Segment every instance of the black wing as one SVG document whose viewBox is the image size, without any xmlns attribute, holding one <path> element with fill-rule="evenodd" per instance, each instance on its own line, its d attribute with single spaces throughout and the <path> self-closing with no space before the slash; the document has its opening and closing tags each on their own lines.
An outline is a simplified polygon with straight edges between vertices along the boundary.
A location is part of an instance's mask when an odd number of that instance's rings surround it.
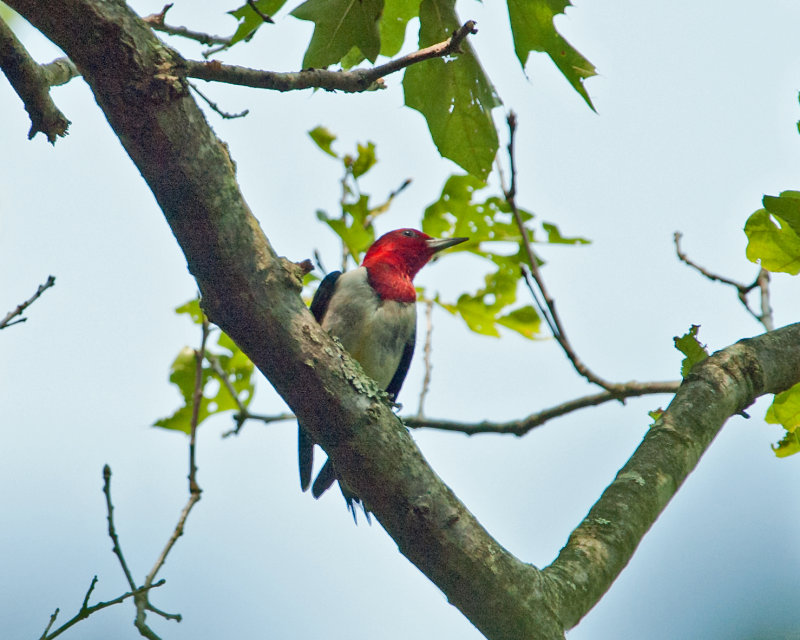
<svg viewBox="0 0 800 640">
<path fill-rule="evenodd" d="M 322 281 L 316 291 L 310 306 L 310 311 L 319 324 L 326 312 L 337 281 L 341 275 L 341 271 L 332 271 Z"/>
<path fill-rule="evenodd" d="M 313 466 L 313 459 L 314 441 L 306 431 L 298 423 L 298 454 L 300 481 L 302 490 L 306 491 L 310 486 Z M 335 271 L 330 273 L 323 279 L 314 295 L 310 308 L 312 314 L 318 323 L 321 323 L 326 312 L 337 281 L 342 272 Z"/>
<path fill-rule="evenodd" d="M 415 346 L 415 342 L 416 328 L 415 328 L 406 344 L 398 367 L 392 379 L 386 389 L 387 392 L 394 401 L 396 399 L 403 384 L 408 372 L 412 358 Z"/>
</svg>

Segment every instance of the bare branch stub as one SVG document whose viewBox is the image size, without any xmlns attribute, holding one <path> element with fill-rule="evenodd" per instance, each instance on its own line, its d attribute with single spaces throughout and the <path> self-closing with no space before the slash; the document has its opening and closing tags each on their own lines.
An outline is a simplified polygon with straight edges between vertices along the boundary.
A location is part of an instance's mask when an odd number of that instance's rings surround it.
<svg viewBox="0 0 800 640">
<path fill-rule="evenodd" d="M 38 287 L 36 292 L 27 300 L 21 303 L 13 310 L 6 315 L 0 322 L 0 330 L 18 323 L 25 322 L 26 318 L 21 317 L 16 320 L 12 320 L 16 317 L 19 316 L 49 288 L 55 285 L 55 277 L 50 275 L 44 283 Z"/>
<path fill-rule="evenodd" d="M 32 139 L 38 132 L 42 132 L 53 145 L 57 138 L 65 136 L 70 122 L 55 105 L 49 93 L 49 79 L 40 66 L 29 54 L 5 22 L 0 18 L 0 67 L 24 105 L 32 123 L 27 138 Z"/>
<path fill-rule="evenodd" d="M 244 117 L 249 114 L 249 109 L 246 109 L 238 113 L 231 113 L 223 111 L 220 107 L 201 92 L 195 84 L 190 82 L 189 85 L 206 104 L 214 111 L 224 119 L 236 119 Z"/>
</svg>

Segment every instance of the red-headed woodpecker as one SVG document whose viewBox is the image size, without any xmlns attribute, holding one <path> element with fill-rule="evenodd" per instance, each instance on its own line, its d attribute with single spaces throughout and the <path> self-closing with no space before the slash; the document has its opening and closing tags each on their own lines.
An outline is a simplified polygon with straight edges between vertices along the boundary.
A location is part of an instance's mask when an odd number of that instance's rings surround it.
<svg viewBox="0 0 800 640">
<path fill-rule="evenodd" d="M 315 293 L 310 310 L 322 327 L 339 339 L 345 349 L 360 363 L 366 374 L 373 378 L 395 401 L 406 376 L 414 350 L 416 329 L 416 291 L 413 285 L 413 277 L 437 252 L 465 241 L 467 238 L 435 239 L 415 229 L 399 229 L 381 236 L 368 250 L 360 267 L 345 273 L 335 271 L 326 276 Z M 314 441 L 300 425 L 298 440 L 300 478 L 303 491 L 307 490 L 311 482 Z M 313 484 L 312 493 L 316 499 L 339 478 L 329 458 Z M 360 500 L 339 482 L 349 509 L 355 518 L 354 503 Z"/>
</svg>

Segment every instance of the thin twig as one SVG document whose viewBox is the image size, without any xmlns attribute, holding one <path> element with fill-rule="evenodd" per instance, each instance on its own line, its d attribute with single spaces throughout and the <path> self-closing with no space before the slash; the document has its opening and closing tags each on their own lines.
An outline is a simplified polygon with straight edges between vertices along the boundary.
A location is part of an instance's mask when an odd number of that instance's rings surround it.
<svg viewBox="0 0 800 640">
<path fill-rule="evenodd" d="M 369 213 L 364 217 L 363 226 L 365 229 L 372 225 L 375 219 L 380 215 L 384 213 L 389 209 L 395 198 L 399 195 L 411 184 L 412 180 L 408 178 L 403 181 L 399 187 L 391 192 L 383 203 L 370 209 Z"/>
<path fill-rule="evenodd" d="M 291 420 L 295 420 L 296 416 L 291 413 L 284 413 L 271 416 L 250 413 L 246 410 L 238 412 L 234 415 L 235 427 L 232 429 L 223 433 L 221 437 L 225 438 L 234 435 L 238 435 L 246 420 L 256 420 L 268 424 L 275 422 Z"/>
<path fill-rule="evenodd" d="M 49 275 L 45 283 L 38 287 L 36 292 L 27 300 L 21 303 L 13 310 L 6 315 L 0 322 L 0 330 L 13 325 L 25 322 L 28 318 L 22 318 L 12 321 L 16 316 L 20 316 L 26 309 L 42 295 L 44 291 L 55 285 L 55 276 Z"/>
<path fill-rule="evenodd" d="M 194 83 L 189 82 L 189 85 L 208 106 L 224 119 L 233 119 L 245 117 L 249 114 L 249 109 L 246 109 L 238 113 L 229 113 L 224 111 L 214 102 L 202 93 Z"/>
<path fill-rule="evenodd" d="M 225 65 L 217 61 L 205 62 L 186 60 L 187 75 L 194 78 L 231 84 L 282 91 L 299 90 L 313 88 L 354 93 L 384 88 L 383 77 L 425 60 L 452 55 L 460 52 L 460 45 L 468 35 L 477 33 L 475 21 L 470 20 L 463 25 L 447 40 L 369 69 L 355 69 L 347 71 L 332 71 L 324 69 L 308 69 L 297 72 L 282 73 L 258 70 L 232 65 Z"/>
<path fill-rule="evenodd" d="M 631 383 L 620 385 L 620 390 L 606 391 L 574 399 L 532 414 L 520 420 L 501 422 L 484 421 L 477 423 L 469 423 L 413 417 L 403 417 L 402 419 L 406 426 L 412 428 L 426 428 L 463 433 L 469 435 L 484 433 L 507 434 L 521 436 L 553 419 L 583 408 L 599 405 L 611 401 L 618 401 L 627 398 L 654 394 L 675 393 L 680 385 L 680 381 L 665 381 L 667 382 Z"/>
<path fill-rule="evenodd" d="M 224 385 L 236 404 L 238 411 L 234 416 L 235 425 L 234 429 L 227 431 L 222 434 L 223 438 L 238 434 L 246 421 L 252 417 L 247 408 L 241 400 L 221 365 L 217 357 L 212 354 L 207 352 L 205 356 L 221 383 Z"/>
<path fill-rule="evenodd" d="M 189 484 L 189 497 L 180 514 L 177 524 L 152 568 L 145 579 L 144 586 L 150 585 L 166 561 L 169 554 L 179 537 L 183 535 L 186 521 L 193 507 L 201 498 L 202 490 L 199 486 L 196 479 L 197 470 L 195 454 L 196 446 L 196 433 L 199 420 L 199 412 L 203 396 L 203 362 L 205 358 L 207 341 L 210 330 L 208 318 L 203 315 L 201 344 L 199 349 L 195 350 L 196 371 L 191 421 L 190 425 L 189 468 L 188 480 Z M 137 614 L 135 624 L 142 634 L 152 633 L 145 624 L 146 610 L 152 611 L 168 619 L 181 620 L 180 614 L 168 614 L 150 605 L 146 596 L 136 598 Z"/>
<path fill-rule="evenodd" d="M 425 372 L 419 399 L 417 418 L 422 419 L 424 415 L 424 403 L 429 390 L 431 381 L 432 365 L 431 355 L 432 351 L 432 337 L 433 325 L 432 321 L 434 300 L 425 300 L 425 317 L 426 329 L 423 353 L 423 359 Z"/>
<path fill-rule="evenodd" d="M 549 326 L 559 344 L 576 371 L 590 382 L 598 385 L 613 394 L 622 394 L 625 385 L 609 382 L 592 372 L 578 356 L 567 337 L 563 325 L 557 312 L 555 302 L 548 292 L 538 266 L 538 261 L 533 251 L 528 237 L 528 233 L 516 204 L 516 184 L 515 139 L 517 124 L 516 114 L 512 110 L 507 117 L 509 132 L 508 153 L 511 179 L 509 188 L 503 188 L 505 198 L 510 207 L 521 236 L 521 240 L 529 262 L 530 273 L 544 301 L 543 305 L 539 301 L 529 280 L 525 278 L 535 300 L 542 310 L 544 318 Z M 523 269 L 523 276 L 527 275 Z"/>
<path fill-rule="evenodd" d="M 127 581 L 132 590 L 136 590 L 136 585 L 122 552 L 118 537 L 115 528 L 113 517 L 114 508 L 112 504 L 110 483 L 111 479 L 111 471 L 110 467 L 107 463 L 103 469 L 103 481 L 104 479 L 103 492 L 105 495 L 106 501 L 108 532 L 112 542 L 112 551 L 117 556 Z"/>
<path fill-rule="evenodd" d="M 760 289 L 761 311 L 759 318 L 760 322 L 764 325 L 767 331 L 775 330 L 774 323 L 770 301 L 770 288 L 769 290 L 770 275 L 768 270 L 761 268 L 756 280 L 756 286 Z"/>
<path fill-rule="evenodd" d="M 57 607 L 51 616 L 49 621 L 43 633 L 39 640 L 42 640 L 48 637 L 47 635 L 50 629 L 56 621 L 57 617 L 60 612 L 60 608 Z"/>
<path fill-rule="evenodd" d="M 754 282 L 748 285 L 712 272 L 691 260 L 681 248 L 682 232 L 675 232 L 673 237 L 677 256 L 679 260 L 713 282 L 718 282 L 732 287 L 737 290 L 737 297 L 750 314 L 769 331 L 774 329 L 769 289 L 769 272 L 761 267 Z M 747 295 L 757 287 L 760 291 L 760 302 L 761 310 L 760 314 L 752 308 L 748 299 Z"/>
<path fill-rule="evenodd" d="M 328 272 L 324 266 L 322 262 L 320 253 L 316 248 L 313 253 L 314 258 L 314 262 L 319 270 L 322 272 L 323 276 L 327 276 Z"/>
<path fill-rule="evenodd" d="M 97 582 L 97 576 L 94 577 L 80 609 L 75 616 L 51 633 L 48 633 L 55 621 L 60 610 L 58 609 L 51 615 L 50 620 L 39 640 L 52 640 L 79 622 L 87 618 L 94 613 L 105 608 L 118 604 L 131 597 L 135 598 L 146 593 L 151 589 L 162 586 L 165 582 L 163 579 L 148 586 L 144 586 L 130 591 L 118 597 L 108 601 L 100 602 L 91 606 L 87 606 L 89 598 Z"/>
<path fill-rule="evenodd" d="M 161 12 L 144 17 L 142 20 L 150 26 L 153 30 L 165 33 L 169 35 L 178 36 L 193 40 L 208 46 L 215 45 L 221 45 L 230 46 L 231 42 L 231 38 L 218 36 L 195 31 L 182 26 L 173 26 L 165 24 L 165 18 L 166 14 L 173 5 L 173 2 L 164 6 Z"/>
<path fill-rule="evenodd" d="M 264 13 L 258 8 L 253 0 L 247 0 L 247 5 L 266 23 L 274 24 L 272 17 Z"/>
</svg>

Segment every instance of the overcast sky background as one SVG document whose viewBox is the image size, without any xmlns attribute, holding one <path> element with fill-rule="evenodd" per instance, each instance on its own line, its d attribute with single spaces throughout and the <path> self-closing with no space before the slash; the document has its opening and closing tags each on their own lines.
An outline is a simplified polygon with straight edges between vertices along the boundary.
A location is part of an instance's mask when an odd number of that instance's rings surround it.
<svg viewBox="0 0 800 640">
<path fill-rule="evenodd" d="M 596 65 L 600 75 L 586 83 L 598 113 L 592 113 L 544 55 L 532 55 L 525 78 L 514 55 L 505 13 L 492 3 L 458 3 L 459 16 L 479 22 L 473 45 L 506 106 L 519 112 L 519 203 L 568 234 L 591 238 L 589 247 L 537 247 L 547 264 L 544 274 L 577 352 L 602 376 L 618 381 L 675 379 L 682 360 L 671 339 L 700 323 L 700 338 L 712 351 L 762 331 L 729 289 L 712 284 L 676 261 L 671 234 L 682 230 L 685 250 L 699 263 L 742 282 L 754 279 L 758 268 L 746 260 L 743 226 L 764 195 L 800 187 L 798 3 L 777 0 L 762 4 L 682 1 L 653 6 L 635 2 L 580 2 L 556 23 L 562 34 Z M 76 612 L 93 575 L 100 577 L 93 599 L 111 599 L 127 589 L 106 532 L 101 470 L 111 464 L 117 527 L 129 565 L 141 583 L 167 539 L 186 499 L 187 438 L 149 426 L 178 407 L 178 394 L 167 384 L 168 366 L 181 346 L 198 344 L 197 329 L 172 309 L 196 294 L 185 261 L 149 191 L 80 78 L 52 91 L 56 103 L 72 121 L 69 136 L 52 147 L 40 136 L 28 143 L 28 115 L 3 77 L 0 81 L 0 313 L 25 300 L 51 272 L 58 281 L 28 312 L 29 321 L 0 334 L 4 445 L 0 451 L 0 622 L 9 639 L 38 638 L 56 606 L 62 623 Z M 481 635 L 403 555 L 378 524 L 354 526 L 337 490 L 316 501 L 298 489 L 295 424 L 247 425 L 239 438 L 220 439 L 232 422 L 225 416 L 202 425 L 198 447 L 199 481 L 204 493 L 161 574 L 168 582 L 151 596 L 157 607 L 184 615 L 180 624 L 147 618 L 163 639 L 232 637 L 477 639 Z M 751 407 L 751 420 L 731 419 L 604 598 L 569 635 L 570 640 L 705 638 L 766 639 L 800 638 L 800 617 L 795 603 L 800 570 L 799 459 L 777 460 L 769 450 L 782 431 L 763 422 L 766 401 Z M 408 177 L 414 181 L 378 225 L 380 231 L 415 225 L 456 166 L 438 157 L 420 114 L 404 108 L 400 74 L 387 78 L 388 90 L 359 96 L 305 92 L 285 95 L 216 85 L 201 88 L 227 111 L 251 110 L 244 120 L 208 119 L 235 159 L 243 193 L 278 253 L 300 261 L 318 248 L 328 266 L 337 262 L 336 238 L 316 221 L 315 210 L 338 211 L 340 167 L 315 148 L 305 133 L 320 123 L 339 135 L 338 152 L 371 139 L 380 161 L 362 185 L 378 202 Z M 420 431 L 413 434 L 432 466 L 503 545 L 526 562 L 546 566 L 640 441 L 653 408 L 667 405 L 668 397 L 651 397 L 579 412 L 548 424 L 525 437 L 466 436 Z M 532 342 L 507 333 L 499 340 L 470 334 L 458 319 L 436 312 L 433 379 L 426 415 L 465 421 L 514 419 L 595 390 L 575 375 L 552 339 Z M 297 70 L 313 26 L 281 13 L 249 43 L 219 57 L 227 62 L 278 70 Z M 471 256 L 451 256 L 422 271 L 417 281 L 450 299 L 479 287 L 487 269 Z M 67 633 L 66 638 L 136 638 L 131 605 L 103 611 Z M 184 0 L 169 13 L 169 22 L 212 32 L 233 32 L 224 2 L 202 8 Z M 799 279 L 776 275 L 772 288 L 777 327 L 800 318 Z M 60 53 L 26 24 L 13 24 L 37 60 L 48 61 Z M 260 379 L 254 410 L 273 414 L 285 408 L 268 383 Z M 400 399 L 415 413 L 423 369 L 416 358 Z M 159 2 L 134 2 L 141 16 L 161 9 Z M 187 56 L 199 58 L 199 48 L 170 38 Z"/>
</svg>

